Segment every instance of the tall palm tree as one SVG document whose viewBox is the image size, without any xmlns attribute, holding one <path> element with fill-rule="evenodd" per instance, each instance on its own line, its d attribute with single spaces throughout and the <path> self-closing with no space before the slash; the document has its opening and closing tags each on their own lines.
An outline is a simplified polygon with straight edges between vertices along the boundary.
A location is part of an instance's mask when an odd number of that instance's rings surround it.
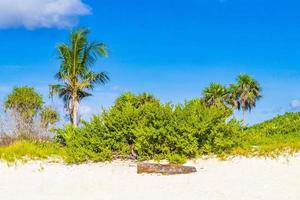
<svg viewBox="0 0 300 200">
<path fill-rule="evenodd" d="M 254 79 L 250 76 L 246 74 L 240 74 L 237 78 L 237 85 L 233 86 L 235 87 L 235 92 L 238 96 L 239 102 L 237 107 L 240 111 L 241 108 L 243 112 L 243 118 L 244 126 L 246 123 L 246 111 L 251 111 L 256 105 L 257 100 L 258 100 L 262 97 L 261 93 L 262 89 L 259 83 Z"/>
<path fill-rule="evenodd" d="M 218 83 L 211 83 L 208 87 L 204 89 L 202 95 L 205 103 L 210 106 L 213 105 L 220 103 L 225 103 L 226 100 L 228 95 L 228 91 L 226 87 Z"/>
<path fill-rule="evenodd" d="M 69 43 L 63 43 L 57 46 L 59 55 L 59 59 L 61 62 L 60 68 L 55 77 L 62 83 L 60 84 L 50 85 L 50 95 L 58 94 L 58 96 L 64 100 L 65 108 L 69 115 L 73 127 L 77 127 L 78 119 L 78 109 L 80 101 L 84 98 L 93 95 L 87 91 L 92 90 L 96 84 L 105 84 L 109 79 L 109 78 L 106 72 L 98 72 L 92 71 L 91 67 L 96 63 L 98 57 L 100 56 L 107 57 L 107 48 L 105 44 L 94 41 L 89 43 L 88 38 L 89 31 L 86 29 L 75 29 L 77 30 L 71 31 Z"/>
</svg>

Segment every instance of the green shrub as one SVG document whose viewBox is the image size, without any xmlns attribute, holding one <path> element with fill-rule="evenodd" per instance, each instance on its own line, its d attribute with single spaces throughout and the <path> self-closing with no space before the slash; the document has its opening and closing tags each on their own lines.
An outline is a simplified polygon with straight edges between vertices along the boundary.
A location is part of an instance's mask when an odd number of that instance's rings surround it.
<svg viewBox="0 0 300 200">
<path fill-rule="evenodd" d="M 104 127 L 101 123 L 101 119 L 98 117 L 94 117 L 90 123 L 86 123 L 82 128 L 76 128 L 75 130 L 72 126 L 67 126 L 63 129 L 58 130 L 58 135 L 56 138 L 56 140 L 61 142 L 66 145 L 67 153 L 67 162 L 74 163 L 82 162 L 87 161 L 103 161 L 112 160 L 116 155 L 120 155 L 127 149 L 123 150 L 121 148 L 126 148 L 125 143 L 121 144 L 120 139 L 117 135 L 113 135 L 110 133 L 104 130 L 103 131 Z"/>
<path fill-rule="evenodd" d="M 146 105 L 140 108 L 140 114 L 141 118 L 138 123 L 136 127 L 132 130 L 136 138 L 135 142 L 135 148 L 140 160 L 156 159 L 157 156 L 163 159 L 168 159 L 171 154 L 183 157 L 193 157 L 197 155 L 198 149 L 198 145 L 196 139 L 189 133 L 181 132 L 176 130 L 176 124 L 178 123 L 176 117 L 176 112 L 174 111 L 174 107 L 170 104 L 144 104 Z"/>
<path fill-rule="evenodd" d="M 100 115 L 94 116 L 90 122 L 85 122 L 81 128 L 74 129 L 69 126 L 59 130 L 55 139 L 66 146 L 70 162 L 80 162 L 89 160 L 98 161 L 110 160 L 114 158 L 125 158 L 137 154 L 138 160 L 146 160 L 153 159 L 158 160 L 165 159 L 175 163 L 181 163 L 190 158 L 194 158 L 199 155 L 203 154 L 216 153 L 218 154 L 231 149 L 240 144 L 240 124 L 234 120 L 227 121 L 233 112 L 222 104 L 208 107 L 200 99 L 196 99 L 189 101 L 182 105 L 162 104 L 159 100 L 148 94 L 135 95 L 130 93 L 125 93 L 118 98 L 114 106 L 108 110 L 103 111 Z"/>
<path fill-rule="evenodd" d="M 220 153 L 226 150 L 238 145 L 240 142 L 241 133 L 240 130 L 240 123 L 235 120 L 231 120 L 227 121 L 232 114 L 232 110 L 231 110 L 222 104 L 217 104 L 217 105 L 208 107 L 199 99 L 196 99 L 186 102 L 182 109 L 177 115 L 176 120 L 177 123 L 173 126 L 177 129 L 176 132 L 180 132 L 189 133 L 196 139 L 199 147 L 200 153 Z"/>
</svg>

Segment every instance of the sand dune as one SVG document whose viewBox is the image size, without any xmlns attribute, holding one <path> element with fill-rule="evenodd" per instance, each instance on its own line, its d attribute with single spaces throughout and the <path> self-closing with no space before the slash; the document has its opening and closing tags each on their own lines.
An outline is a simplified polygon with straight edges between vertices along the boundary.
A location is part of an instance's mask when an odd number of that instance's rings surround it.
<svg viewBox="0 0 300 200">
<path fill-rule="evenodd" d="M 136 174 L 136 163 L 116 161 L 108 164 L 101 163 L 95 164 L 88 164 L 69 166 L 57 163 L 49 163 L 42 161 L 35 161 L 24 165 L 20 165 L 9 167 L 4 163 L 0 163 L 0 200 L 19 200 L 23 199 L 34 200 L 116 200 L 122 199 L 139 200 L 182 199 L 186 200 L 190 199 L 219 200 L 260 200 L 283 200 L 287 199 L 300 200 L 300 155 L 287 158 L 280 158 L 275 160 L 258 158 L 236 158 L 226 161 L 219 161 L 215 159 L 201 160 L 188 163 L 197 167 L 198 172 L 194 174 L 169 176 L 153 175 L 140 175 Z"/>
</svg>

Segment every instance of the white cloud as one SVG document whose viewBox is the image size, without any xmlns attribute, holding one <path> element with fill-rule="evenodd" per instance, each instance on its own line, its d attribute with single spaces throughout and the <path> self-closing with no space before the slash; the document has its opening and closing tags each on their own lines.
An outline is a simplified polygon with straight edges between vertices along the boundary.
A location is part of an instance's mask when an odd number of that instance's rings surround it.
<svg viewBox="0 0 300 200">
<path fill-rule="evenodd" d="M 298 109 L 300 109 L 300 101 L 298 100 L 292 100 L 290 104 L 290 107 L 295 110 Z"/>
<path fill-rule="evenodd" d="M 85 119 L 86 118 L 90 117 L 90 116 L 92 113 L 92 108 L 90 106 L 86 105 L 80 105 L 79 108 L 79 113 L 80 117 Z"/>
<path fill-rule="evenodd" d="M 91 9 L 85 4 L 80 0 L 0 0 L 0 28 L 24 27 L 28 29 L 33 29 L 42 27 L 49 28 L 53 27 L 60 28 L 71 27 L 77 24 L 78 20 L 78 16 L 86 15 L 91 13 Z"/>
<path fill-rule="evenodd" d="M 115 85 L 111 87 L 112 91 L 117 91 L 121 88 L 120 87 L 119 85 Z"/>
</svg>

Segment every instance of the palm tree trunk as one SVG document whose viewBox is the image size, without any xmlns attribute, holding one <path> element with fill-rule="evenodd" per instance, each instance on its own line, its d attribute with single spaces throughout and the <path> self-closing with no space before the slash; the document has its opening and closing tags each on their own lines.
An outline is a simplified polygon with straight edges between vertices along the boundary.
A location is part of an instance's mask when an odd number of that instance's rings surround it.
<svg viewBox="0 0 300 200">
<path fill-rule="evenodd" d="M 72 103 L 71 118 L 71 122 L 73 127 L 76 128 L 78 124 L 78 104 L 79 104 L 76 98 L 77 97 L 73 97 L 72 99 Z"/>
<path fill-rule="evenodd" d="M 243 110 L 243 125 L 246 126 L 246 110 Z"/>
</svg>

